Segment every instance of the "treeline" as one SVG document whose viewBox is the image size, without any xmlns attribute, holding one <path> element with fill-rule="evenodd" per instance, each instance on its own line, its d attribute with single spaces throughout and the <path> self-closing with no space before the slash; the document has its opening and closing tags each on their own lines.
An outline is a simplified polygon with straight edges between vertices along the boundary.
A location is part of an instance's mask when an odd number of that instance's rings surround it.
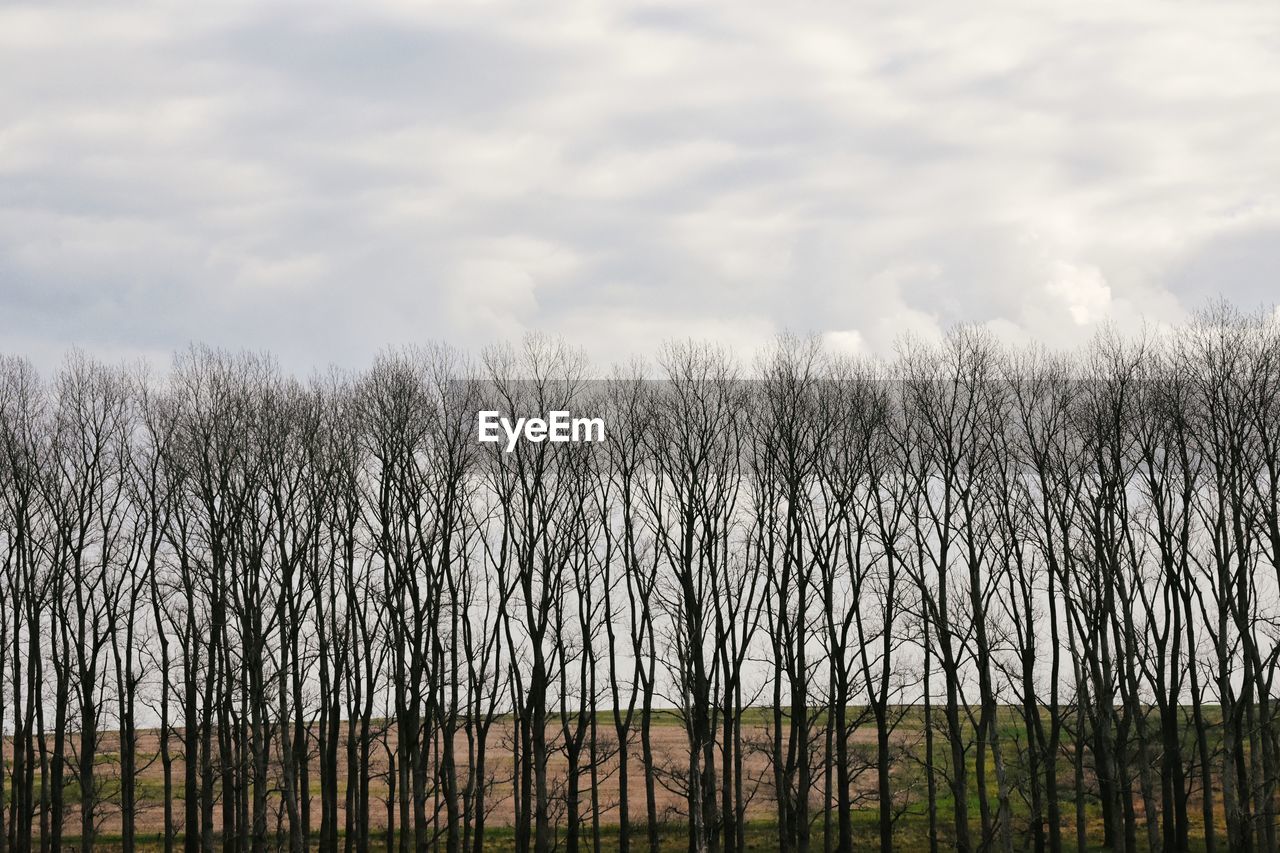
<svg viewBox="0 0 1280 853">
<path fill-rule="evenodd" d="M 1276 851 L 1280 638 L 1280 326 L 1218 306 L 1172 334 L 1140 340 L 1107 333 L 1072 355 L 1009 349 L 979 330 L 959 329 L 940 342 L 905 341 L 891 363 L 832 357 L 816 341 L 785 338 L 749 365 L 710 345 L 669 344 L 655 364 L 597 377 L 571 348 L 539 337 L 471 359 L 444 346 L 389 352 L 362 374 L 288 377 L 266 356 L 190 348 L 162 378 L 74 354 L 47 380 L 20 358 L 0 359 L 0 722 L 6 735 L 0 843 L 11 850 L 61 850 L 71 837 L 87 853 L 105 832 L 137 849 L 142 771 L 160 763 L 163 850 L 481 851 L 504 798 L 518 851 L 600 850 L 606 812 L 618 850 L 656 852 L 671 821 L 659 801 L 678 794 L 680 833 L 691 851 L 743 851 L 749 810 L 767 804 L 779 850 L 853 850 L 858 812 L 874 814 L 882 851 L 914 820 L 934 850 L 1186 849 L 1201 834 L 1207 851 Z M 562 410 L 606 420 L 604 442 L 519 443 L 513 453 L 476 440 L 476 412 L 485 407 L 521 417 Z M 674 715 L 685 736 L 677 761 L 652 746 L 659 716 Z M 155 749 L 140 749 L 143 729 L 157 731 Z"/>
</svg>

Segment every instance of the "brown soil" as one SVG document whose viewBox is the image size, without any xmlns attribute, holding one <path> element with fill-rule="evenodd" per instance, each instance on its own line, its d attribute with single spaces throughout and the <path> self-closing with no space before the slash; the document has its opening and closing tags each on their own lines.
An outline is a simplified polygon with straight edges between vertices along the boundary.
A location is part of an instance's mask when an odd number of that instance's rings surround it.
<svg viewBox="0 0 1280 853">
<path fill-rule="evenodd" d="M 509 826 L 514 821 L 512 724 L 501 720 L 490 729 L 485 772 L 492 786 L 487 798 L 488 826 Z M 683 728 L 669 723 L 653 726 L 651 738 L 655 761 L 669 784 L 656 784 L 656 804 L 661 818 L 674 819 L 684 814 L 684 796 L 676 789 L 682 768 L 687 769 L 687 741 Z M 151 834 L 163 832 L 163 767 L 158 757 L 159 739 L 157 730 L 146 730 L 139 736 L 138 832 Z M 748 798 L 748 818 L 770 818 L 773 813 L 772 775 L 766 751 L 768 728 L 762 725 L 743 726 L 745 753 L 743 763 L 744 788 Z M 112 835 L 119 833 L 118 735 L 107 731 L 100 738 L 97 774 L 100 795 L 98 831 Z M 620 783 L 611 718 L 604 718 L 597 734 L 603 759 L 598 774 L 596 791 L 602 825 L 617 824 Z M 372 744 L 375 780 L 371 786 L 370 817 L 376 827 L 385 827 L 387 816 L 386 752 L 381 741 Z M 629 747 L 628 797 L 633 821 L 643 820 L 645 812 L 644 776 L 638 730 Z M 562 824 L 565 816 L 567 759 L 558 749 L 549 760 L 548 775 L 552 793 L 552 820 Z M 173 753 L 174 820 L 181 823 L 184 806 L 181 792 L 184 770 L 180 738 L 171 734 L 170 748 Z M 313 758 L 310 768 L 312 828 L 318 827 L 320 814 L 318 766 Z M 873 759 L 874 731 L 859 729 L 854 736 L 860 763 Z M 580 814 L 590 820 L 592 782 L 587 769 L 580 775 Z M 344 802 L 346 757 L 344 737 L 339 747 L 339 827 L 345 822 Z M 454 750 L 460 774 L 469 766 L 467 736 L 459 731 Z M 80 820 L 78 804 L 67 803 L 65 832 L 78 835 Z M 273 828 L 284 820 L 280 798 L 271 796 L 268 823 Z M 860 777 L 857 786 L 861 792 L 874 791 L 874 776 L 869 772 Z M 548 741 L 560 743 L 563 735 L 557 723 L 548 729 Z M 12 760 L 12 744 L 6 739 L 4 748 L 6 763 Z M 271 769 L 272 785 L 279 789 L 278 764 Z M 221 802 L 215 805 L 215 824 L 221 823 Z M 585 768 L 588 747 L 585 741 L 580 762 Z M 385 739 L 394 750 L 394 731 Z M 67 779 L 74 782 L 73 768 L 67 767 Z M 814 779 L 815 787 L 822 785 L 820 772 Z"/>
</svg>

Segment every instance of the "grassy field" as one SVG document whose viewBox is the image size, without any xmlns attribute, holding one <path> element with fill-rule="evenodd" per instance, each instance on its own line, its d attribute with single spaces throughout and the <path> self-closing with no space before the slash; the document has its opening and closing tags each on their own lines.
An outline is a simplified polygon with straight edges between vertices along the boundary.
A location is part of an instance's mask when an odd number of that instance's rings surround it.
<svg viewBox="0 0 1280 853">
<path fill-rule="evenodd" d="M 895 849 L 907 853 L 930 850 L 927 821 L 916 815 L 902 818 L 895 831 Z M 764 853 L 778 849 L 775 825 L 766 821 L 753 821 L 748 825 L 746 833 L 746 850 Z M 878 849 L 878 828 L 871 814 L 857 813 L 854 820 L 855 848 L 861 850 Z M 664 827 L 660 835 L 662 853 L 683 853 L 688 847 L 683 825 L 672 824 Z M 508 827 L 487 830 L 484 849 L 493 853 L 507 853 L 515 848 L 514 835 Z M 618 849 L 617 826 L 601 827 L 601 851 L 615 853 Z M 94 849 L 114 853 L 122 850 L 118 836 L 103 835 L 96 840 Z M 158 836 L 148 835 L 138 839 L 137 850 L 153 853 L 163 850 L 162 840 Z M 644 853 L 647 849 L 644 826 L 636 826 L 633 831 L 632 853 Z M 1063 850 L 1081 853 L 1075 844 L 1074 827 L 1064 827 Z M 814 829 L 811 839 L 811 850 L 823 850 L 823 830 L 820 822 Z M 1202 833 L 1191 837 L 1190 851 L 1204 851 Z M 939 835 L 939 851 L 949 850 L 950 836 L 944 832 Z M 379 853 L 392 853 L 380 838 L 370 848 Z M 71 836 L 63 839 L 66 847 L 78 847 L 78 837 Z M 1031 849 L 1024 839 L 1015 839 L 1015 850 Z M 1144 833 L 1139 833 L 1138 851 L 1147 850 Z M 1100 839 L 1100 831 L 1094 814 L 1093 838 Z M 1084 848 L 1089 851 L 1102 851 L 1107 849 L 1098 844 Z M 589 834 L 584 840 L 584 850 L 591 850 Z M 563 833 L 558 840 L 563 850 Z M 181 849 L 180 841 L 175 847 Z"/>
<path fill-rule="evenodd" d="M 895 827 L 895 843 L 900 850 L 927 850 L 929 837 L 925 792 L 923 711 L 915 707 L 903 709 L 892 742 L 895 750 L 894 785 L 902 812 Z M 745 775 L 755 795 L 748 809 L 748 850 L 777 849 L 767 745 L 773 714 L 768 708 L 751 708 L 743 714 L 743 732 L 746 745 Z M 486 850 L 511 850 L 514 843 L 511 827 L 514 817 L 510 778 L 513 768 L 511 719 L 496 721 L 487 760 L 498 781 L 490 798 Z M 141 732 L 138 827 L 144 850 L 162 849 L 163 789 L 156 731 Z M 859 847 L 878 844 L 877 805 L 874 795 L 874 730 L 868 725 L 857 730 L 853 743 L 854 759 L 862 771 L 853 785 L 859 800 L 853 816 Z M 94 849 L 119 849 L 118 774 L 118 745 L 114 733 L 104 733 L 98 758 L 101 808 L 100 835 Z M 654 714 L 653 745 L 658 760 L 676 766 L 683 762 L 687 743 L 677 714 L 664 710 Z M 1070 737 L 1064 732 L 1064 752 L 1059 768 L 1062 799 L 1062 837 L 1067 849 L 1075 849 L 1075 812 Z M 665 819 L 663 850 L 687 850 L 682 817 L 683 798 L 658 786 L 659 813 Z M 618 780 L 615 772 L 605 772 L 600 782 L 602 850 L 616 850 Z M 1026 739 L 1016 709 L 1002 708 L 999 721 L 1006 763 L 1013 780 L 1022 771 L 1019 745 Z M 940 850 L 949 847 L 952 801 L 944 774 L 937 775 Z M 643 813 L 643 778 L 639 742 L 630 747 L 632 819 Z M 72 845 L 79 830 L 79 788 L 73 782 L 66 788 L 67 811 L 65 843 Z M 380 833 L 385 821 L 386 782 L 377 779 L 372 787 L 371 816 Z M 1025 835 L 1029 808 L 1021 797 L 1014 796 L 1015 850 L 1029 843 Z M 1101 818 L 1097 803 L 1089 798 L 1085 804 L 1090 840 L 1101 843 Z M 977 835 L 979 807 L 973 780 L 976 757 L 971 749 L 968 758 L 971 790 L 969 808 L 972 830 Z M 1203 846 L 1197 796 L 1189 804 L 1194 848 Z M 935 731 L 935 759 L 944 768 L 949 752 L 942 732 Z M 180 756 L 174 763 L 175 800 L 181 801 L 183 770 Z M 823 817 L 813 820 L 812 849 L 822 850 Z M 563 779 L 565 764 L 560 756 L 551 760 L 550 773 Z M 268 821 L 272 833 L 283 819 L 274 801 Z M 599 720 L 601 737 L 612 733 L 612 715 Z M 582 810 L 589 814 L 588 778 L 583 777 Z M 318 771 L 312 771 L 312 792 L 319 795 Z M 465 740 L 459 736 L 458 758 L 465 759 Z M 991 800 L 994 809 L 995 781 L 989 772 Z M 175 801 L 175 815 L 180 817 L 184 804 Z M 559 736 L 559 722 L 553 721 L 551 734 Z M 318 804 L 314 806 L 313 825 L 318 825 Z M 636 838 L 644 839 L 645 828 L 636 828 Z M 1140 828 L 1138 836 L 1140 850 L 1146 837 Z M 821 790 L 821 769 L 813 779 Z M 388 738 L 394 749 L 394 730 Z M 346 816 L 339 811 L 339 826 Z M 176 737 L 171 748 L 180 748 Z"/>
</svg>

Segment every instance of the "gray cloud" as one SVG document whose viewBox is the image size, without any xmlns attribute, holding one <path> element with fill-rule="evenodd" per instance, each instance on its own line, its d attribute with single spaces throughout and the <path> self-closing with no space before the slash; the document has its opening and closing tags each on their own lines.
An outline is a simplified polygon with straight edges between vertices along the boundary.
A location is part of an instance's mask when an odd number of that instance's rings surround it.
<svg viewBox="0 0 1280 853">
<path fill-rule="evenodd" d="M 783 328 L 824 333 L 835 346 L 885 353 L 905 330 L 928 334 L 957 321 L 984 323 L 1009 338 L 1069 346 L 1086 339 L 1100 321 L 1172 323 L 1218 292 L 1249 306 L 1270 300 L 1280 256 L 1280 131 L 1274 105 L 1280 93 L 1280 10 L 1273 3 L 975 5 L 811 4 L 784 15 L 775 4 L 550 3 L 211 4 L 207 7 L 18 4 L 0 8 L 0 347 L 51 364 L 73 343 L 107 355 L 159 357 L 191 340 L 272 349 L 299 372 L 327 363 L 362 365 L 383 345 L 437 337 L 471 348 L 535 328 L 568 336 L 601 362 L 652 352 L 663 337 L 704 336 L 749 349 Z"/>
</svg>

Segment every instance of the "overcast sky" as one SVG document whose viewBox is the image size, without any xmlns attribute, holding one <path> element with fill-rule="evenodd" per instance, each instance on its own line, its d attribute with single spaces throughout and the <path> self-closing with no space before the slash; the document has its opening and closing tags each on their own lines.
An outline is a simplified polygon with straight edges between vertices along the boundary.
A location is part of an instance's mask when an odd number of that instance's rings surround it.
<svg viewBox="0 0 1280 853">
<path fill-rule="evenodd" d="M 1108 318 L 1125 328 L 1175 323 L 1219 292 L 1247 309 L 1272 304 L 1280 288 L 1280 2 L 1001 3 L 531 2 L 272 4 L 4 4 L 0 23 L 0 348 L 51 367 L 71 345 L 111 358 L 144 355 L 161 360 L 190 341 L 274 350 L 289 369 L 366 364 L 384 345 L 434 339 L 474 348 L 536 329 L 563 335 L 601 363 L 651 353 L 664 338 L 700 337 L 748 350 L 783 330 L 823 333 L 838 348 L 886 354 L 903 331 L 929 335 L 958 322 L 986 323 L 1009 340 L 1077 344 Z"/>
</svg>

